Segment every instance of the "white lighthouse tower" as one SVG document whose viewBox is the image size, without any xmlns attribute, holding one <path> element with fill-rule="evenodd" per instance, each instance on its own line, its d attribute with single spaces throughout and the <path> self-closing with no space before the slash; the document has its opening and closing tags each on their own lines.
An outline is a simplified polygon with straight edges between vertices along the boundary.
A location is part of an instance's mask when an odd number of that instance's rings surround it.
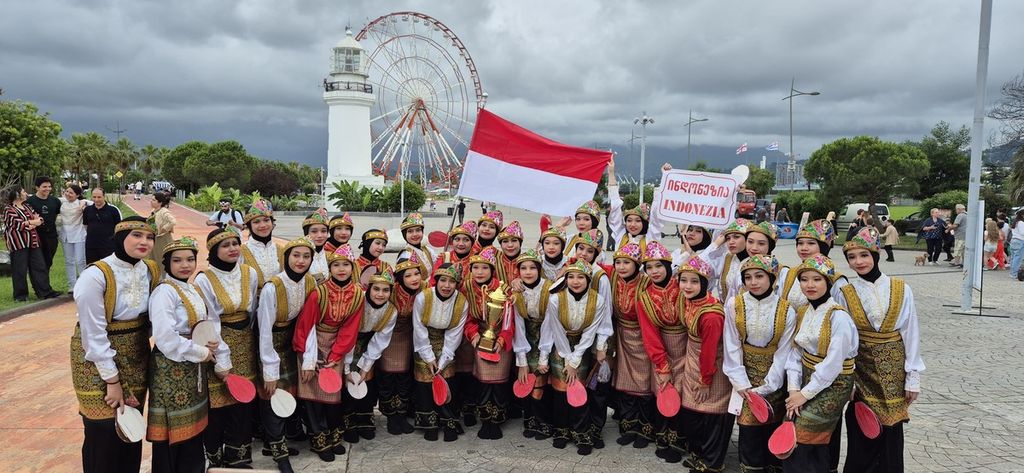
<svg viewBox="0 0 1024 473">
<path fill-rule="evenodd" d="M 324 100 L 328 106 L 328 131 L 327 174 L 325 194 L 333 193 L 333 183 L 339 181 L 354 181 L 365 186 L 384 187 L 384 177 L 373 175 L 371 164 L 370 110 L 375 100 L 372 87 L 367 81 L 368 56 L 363 48 L 354 38 L 351 30 L 347 28 L 345 37 L 332 49 L 331 70 L 329 77 L 324 80 Z M 328 208 L 334 207 L 332 203 L 326 202 Z"/>
</svg>

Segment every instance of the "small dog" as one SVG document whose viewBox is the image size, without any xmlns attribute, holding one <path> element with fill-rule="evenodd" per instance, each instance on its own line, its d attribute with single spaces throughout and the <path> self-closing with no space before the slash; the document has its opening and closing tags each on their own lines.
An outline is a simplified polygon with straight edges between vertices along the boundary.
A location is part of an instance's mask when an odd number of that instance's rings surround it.
<svg viewBox="0 0 1024 473">
<path fill-rule="evenodd" d="M 915 257 L 915 261 L 914 265 L 917 266 L 925 266 L 928 257 L 927 253 L 919 256 Z"/>
</svg>

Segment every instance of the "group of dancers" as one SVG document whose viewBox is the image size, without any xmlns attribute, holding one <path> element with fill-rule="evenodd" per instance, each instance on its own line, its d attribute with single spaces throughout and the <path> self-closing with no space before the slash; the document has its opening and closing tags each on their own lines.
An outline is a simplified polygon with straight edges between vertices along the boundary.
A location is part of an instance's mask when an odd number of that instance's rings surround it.
<svg viewBox="0 0 1024 473">
<path fill-rule="evenodd" d="M 374 408 L 384 416 L 390 435 L 421 433 L 425 440 L 452 442 L 478 423 L 480 439 L 500 439 L 508 417 L 523 417 L 522 435 L 587 455 L 606 446 L 602 435 L 610 407 L 618 427 L 617 444 L 642 449 L 652 445 L 656 457 L 697 472 L 722 471 L 734 425 L 738 424 L 741 471 L 837 472 L 844 415 L 848 450 L 844 472 L 903 471 L 903 424 L 920 389 L 921 362 L 917 316 L 910 286 L 879 271 L 879 234 L 866 227 L 841 247 L 855 278 L 842 277 L 828 256 L 836 233 L 826 220 L 814 220 L 799 230 L 795 247 L 802 264 L 786 268 L 773 255 L 779 233 L 773 224 L 736 220 L 720 231 L 687 226 L 682 248 L 672 252 L 659 242 L 661 221 L 646 205 L 625 210 L 610 172 L 608 217 L 616 249 L 609 259 L 603 257 L 604 236 L 597 228 L 602 211 L 594 200 L 581 205 L 575 216 L 575 232 L 565 235 L 569 220 L 545 230 L 534 248 L 525 248 L 522 226 L 494 210 L 452 229 L 441 253 L 427 245 L 422 215 L 410 213 L 400 225 L 405 244 L 394 266 L 380 259 L 389 241 L 385 230 L 366 229 L 357 248 L 349 243 L 357 226 L 347 214 L 331 217 L 322 208 L 302 221 L 303 237 L 281 244 L 272 239 L 276 221 L 268 202 L 258 201 L 243 215 L 248 238 L 231 229 L 215 229 L 206 238 L 209 268 L 195 275 L 199 242 L 185 236 L 152 255 L 156 230 L 145 218 L 129 217 L 116 226 L 114 254 L 85 269 L 74 289 L 79 321 L 70 345 L 74 383 L 85 428 L 84 471 L 139 471 L 142 444 L 122 441 L 114 418 L 120 410 L 148 408 L 146 439 L 153 444 L 153 472 L 202 472 L 208 465 L 247 469 L 252 462 L 254 437 L 263 439 L 262 454 L 273 457 L 281 471 L 293 471 L 289 459 L 302 441 L 326 463 L 347 452 L 345 444 L 375 439 Z M 787 421 L 795 422 L 795 448 L 783 453 L 769 449 L 769 438 Z M 851 400 L 869 406 L 882 427 L 878 436 L 863 433 Z M 245 378 L 258 388 L 255 402 L 240 402 L 227 387 L 232 377 Z M 299 399 L 294 414 L 281 418 L 271 399 L 281 390 Z M 348 385 L 365 386 L 364 395 L 324 387 L 325 371 L 332 370 Z M 210 320 L 218 336 L 206 344 L 192 341 L 193 327 Z M 750 409 L 753 396 L 767 400 L 770 416 L 762 420 Z M 660 398 L 675 395 L 681 407 L 662 409 Z"/>
</svg>

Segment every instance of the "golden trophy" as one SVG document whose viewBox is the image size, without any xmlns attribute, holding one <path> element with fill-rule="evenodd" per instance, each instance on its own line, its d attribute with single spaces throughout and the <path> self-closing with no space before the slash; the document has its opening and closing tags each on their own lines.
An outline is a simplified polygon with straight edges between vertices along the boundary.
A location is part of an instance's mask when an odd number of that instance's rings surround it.
<svg viewBox="0 0 1024 473">
<path fill-rule="evenodd" d="M 497 362 L 500 360 L 499 347 L 497 340 L 500 332 L 507 298 L 505 294 L 505 286 L 502 282 L 495 290 L 487 295 L 488 301 L 486 305 L 486 312 L 484 322 L 486 326 L 485 330 L 481 333 L 479 342 L 477 348 L 481 358 L 488 361 Z"/>
</svg>

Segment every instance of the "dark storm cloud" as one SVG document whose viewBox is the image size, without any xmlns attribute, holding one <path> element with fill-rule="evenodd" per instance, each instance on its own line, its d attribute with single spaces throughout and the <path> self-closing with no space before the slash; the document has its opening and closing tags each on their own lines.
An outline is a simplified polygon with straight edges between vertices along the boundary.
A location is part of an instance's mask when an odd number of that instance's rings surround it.
<svg viewBox="0 0 1024 473">
<path fill-rule="evenodd" d="M 685 147 L 687 111 L 712 120 L 694 128 L 694 143 L 732 147 L 748 141 L 752 149 L 779 140 L 788 149 L 788 105 L 780 99 L 788 93 L 790 79 L 796 77 L 798 90 L 821 90 L 821 97 L 799 97 L 793 106 L 797 153 L 805 156 L 825 142 L 847 135 L 870 134 L 896 140 L 919 138 L 939 119 L 965 125 L 971 121 L 978 28 L 978 1 L 891 2 L 617 1 L 444 2 L 254 1 L 235 2 L 179 1 L 84 2 L 15 0 L 6 2 L 0 20 L 0 82 L 8 97 L 35 101 L 73 132 L 101 130 L 119 121 L 135 142 L 173 146 L 187 139 L 238 139 L 255 155 L 322 165 L 326 154 L 326 110 L 318 84 L 327 73 L 330 48 L 341 38 L 348 23 L 357 31 L 371 19 L 396 10 L 422 11 L 441 20 L 460 36 L 475 60 L 493 111 L 556 139 L 591 146 L 623 146 L 630 136 L 632 120 L 644 110 L 658 120 L 648 131 L 651 143 L 667 150 Z M 1018 52 L 1024 33 L 1014 22 L 1024 14 L 1024 3 L 998 1 L 994 9 L 989 88 L 989 102 L 997 98 L 998 86 L 1024 68 Z"/>
</svg>

